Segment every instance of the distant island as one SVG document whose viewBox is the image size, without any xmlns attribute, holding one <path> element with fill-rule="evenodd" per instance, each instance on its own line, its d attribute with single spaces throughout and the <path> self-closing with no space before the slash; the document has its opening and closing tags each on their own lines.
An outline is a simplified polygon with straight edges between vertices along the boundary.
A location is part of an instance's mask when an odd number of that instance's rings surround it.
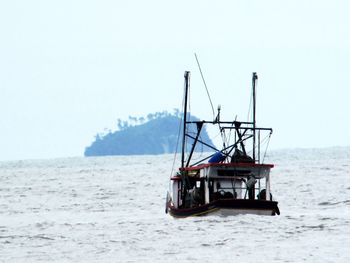
<svg viewBox="0 0 350 263">
<path fill-rule="evenodd" d="M 178 151 L 180 151 L 181 137 L 178 141 L 179 132 L 181 133 L 180 136 L 182 136 L 180 129 L 182 114 L 176 109 L 172 114 L 165 111 L 149 114 L 145 117 L 135 117 L 129 116 L 129 121 L 117 120 L 117 124 L 118 130 L 114 132 L 110 131 L 104 134 L 96 134 L 95 139 L 90 146 L 86 147 L 84 154 L 86 156 L 128 155 L 152 155 L 170 153 L 174 153 L 178 144 Z M 209 145 L 214 145 L 208 135 L 206 130 L 203 128 L 201 132 L 200 140 L 203 141 Z M 212 150 L 208 147 L 197 144 L 195 151 L 210 151 Z M 194 116 L 190 116 L 191 121 L 198 121 L 199 119 Z M 191 145 L 191 139 L 187 139 L 188 143 L 188 149 Z M 193 130 L 194 134 L 196 133 L 194 124 Z"/>
</svg>

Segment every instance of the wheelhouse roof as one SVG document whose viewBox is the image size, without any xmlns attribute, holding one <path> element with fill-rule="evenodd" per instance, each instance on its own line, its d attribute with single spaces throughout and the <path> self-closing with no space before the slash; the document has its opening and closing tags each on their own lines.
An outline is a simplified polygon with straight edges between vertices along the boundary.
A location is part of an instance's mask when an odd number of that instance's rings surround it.
<svg viewBox="0 0 350 263">
<path fill-rule="evenodd" d="M 201 164 L 194 166 L 180 168 L 180 171 L 193 171 L 203 169 L 209 167 L 214 167 L 237 168 L 242 167 L 246 168 L 250 167 L 255 168 L 272 168 L 275 166 L 272 164 L 264 164 L 246 163 L 204 163 L 206 164 Z"/>
</svg>

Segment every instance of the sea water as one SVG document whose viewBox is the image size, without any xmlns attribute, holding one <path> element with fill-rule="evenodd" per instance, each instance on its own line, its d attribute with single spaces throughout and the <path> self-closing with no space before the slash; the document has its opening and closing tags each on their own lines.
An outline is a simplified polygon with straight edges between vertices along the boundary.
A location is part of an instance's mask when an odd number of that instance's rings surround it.
<svg viewBox="0 0 350 263">
<path fill-rule="evenodd" d="M 213 215 L 180 219 L 175 219 L 165 213 L 165 198 L 173 160 L 173 155 L 82 158 L 72 158 L 62 159 L 0 162 L 0 262 L 304 262 L 348 262 L 350 258 L 350 148 L 329 148 L 331 149 L 283 150 L 270 152 L 266 161 L 276 164 L 272 172 L 272 192 L 274 199 L 279 200 L 280 216 L 271 216 L 242 215 L 227 217 Z"/>
</svg>

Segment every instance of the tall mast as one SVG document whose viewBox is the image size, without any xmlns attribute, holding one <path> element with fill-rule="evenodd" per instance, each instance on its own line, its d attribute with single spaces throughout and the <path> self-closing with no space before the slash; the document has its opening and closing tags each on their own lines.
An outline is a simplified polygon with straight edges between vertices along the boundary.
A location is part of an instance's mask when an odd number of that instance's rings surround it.
<svg viewBox="0 0 350 263">
<path fill-rule="evenodd" d="M 184 77 L 185 81 L 185 93 L 184 110 L 183 125 L 183 129 L 182 148 L 182 152 L 181 163 L 181 167 L 184 168 L 185 166 L 185 152 L 186 144 L 185 146 L 186 131 L 187 113 L 187 103 L 189 84 L 189 79 L 190 73 L 189 71 L 185 71 Z"/>
<path fill-rule="evenodd" d="M 255 156 L 256 138 L 256 81 L 258 78 L 257 73 L 255 72 L 253 72 L 252 80 L 253 96 L 253 157 L 254 161 L 256 160 Z"/>
</svg>

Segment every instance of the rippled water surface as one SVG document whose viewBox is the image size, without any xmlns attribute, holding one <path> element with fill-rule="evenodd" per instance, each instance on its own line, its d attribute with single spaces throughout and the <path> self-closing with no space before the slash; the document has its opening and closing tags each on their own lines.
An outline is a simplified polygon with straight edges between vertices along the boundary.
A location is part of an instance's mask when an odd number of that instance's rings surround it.
<svg viewBox="0 0 350 263">
<path fill-rule="evenodd" d="M 211 216 L 182 219 L 175 219 L 164 213 L 165 196 L 173 160 L 172 155 L 152 156 L 77 158 L 47 160 L 0 162 L 0 262 L 263 262 L 349 262 L 350 255 L 350 148 L 332 148 L 320 150 L 288 150 L 271 152 L 268 159 L 276 165 L 272 172 L 272 189 L 274 197 L 279 203 L 281 215 L 273 217 L 246 215 L 231 217 Z"/>
</svg>

